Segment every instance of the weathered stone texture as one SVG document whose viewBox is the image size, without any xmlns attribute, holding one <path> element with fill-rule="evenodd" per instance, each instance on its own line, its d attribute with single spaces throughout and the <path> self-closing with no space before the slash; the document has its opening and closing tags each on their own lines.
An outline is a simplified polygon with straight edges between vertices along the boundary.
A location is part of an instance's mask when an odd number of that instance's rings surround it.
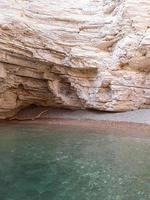
<svg viewBox="0 0 150 200">
<path fill-rule="evenodd" d="M 1 0 L 0 3 L 0 118 L 5 118 L 13 116 L 19 110 L 26 106 L 32 104 L 55 107 L 87 109 L 88 108 L 107 111 L 123 111 L 144 108 L 150 108 L 150 0 L 144 0 L 61 0 Z"/>
</svg>

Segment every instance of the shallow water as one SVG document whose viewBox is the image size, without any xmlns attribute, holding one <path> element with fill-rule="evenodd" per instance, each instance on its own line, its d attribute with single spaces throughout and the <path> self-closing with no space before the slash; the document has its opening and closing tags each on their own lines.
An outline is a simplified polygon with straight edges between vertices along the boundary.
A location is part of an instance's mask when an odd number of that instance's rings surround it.
<svg viewBox="0 0 150 200">
<path fill-rule="evenodd" d="M 100 132 L 99 134 L 86 128 L 76 127 L 50 125 L 50 127 L 38 127 L 26 125 L 11 125 L 0 127 L 0 200 L 150 200 L 150 138 L 125 136 L 117 135 L 114 133 L 107 133 Z"/>
</svg>

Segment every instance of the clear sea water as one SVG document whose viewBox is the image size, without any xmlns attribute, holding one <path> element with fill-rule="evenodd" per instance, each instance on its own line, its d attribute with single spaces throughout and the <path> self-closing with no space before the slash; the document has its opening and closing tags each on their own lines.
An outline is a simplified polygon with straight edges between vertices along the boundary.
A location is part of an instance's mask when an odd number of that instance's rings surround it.
<svg viewBox="0 0 150 200">
<path fill-rule="evenodd" d="M 0 200 L 150 200 L 150 138 L 125 136 L 117 135 L 113 133 L 104 134 L 103 132 L 97 133 L 93 131 L 79 127 L 60 126 L 52 125 L 48 127 L 39 127 L 28 125 L 10 125 L 0 127 Z"/>
</svg>

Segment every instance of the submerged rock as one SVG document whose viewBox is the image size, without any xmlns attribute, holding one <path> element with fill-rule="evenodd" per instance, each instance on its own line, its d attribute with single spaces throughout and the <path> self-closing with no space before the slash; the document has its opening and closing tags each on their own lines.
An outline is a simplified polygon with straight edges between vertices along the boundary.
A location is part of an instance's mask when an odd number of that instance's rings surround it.
<svg viewBox="0 0 150 200">
<path fill-rule="evenodd" d="M 16 114 L 19 110 L 32 104 L 44 106 L 68 108 L 71 109 L 93 109 L 107 111 L 121 111 L 132 110 L 142 108 L 150 108 L 150 8 L 150 0 L 112 0 L 81 0 L 79 1 L 71 0 L 1 0 L 0 2 L 0 118 L 6 118 L 11 117 Z"/>
</svg>

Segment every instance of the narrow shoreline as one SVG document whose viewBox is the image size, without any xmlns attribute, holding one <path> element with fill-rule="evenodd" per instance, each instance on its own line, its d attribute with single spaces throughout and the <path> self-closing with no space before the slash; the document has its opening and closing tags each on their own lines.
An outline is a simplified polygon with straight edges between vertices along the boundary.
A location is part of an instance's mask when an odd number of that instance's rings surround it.
<svg viewBox="0 0 150 200">
<path fill-rule="evenodd" d="M 107 134 L 108 133 L 115 133 L 115 135 L 126 136 L 139 137 L 143 137 L 150 138 L 150 125 L 143 124 L 130 122 L 121 122 L 105 120 L 98 121 L 94 120 L 85 120 L 65 119 L 58 119 L 54 118 L 52 119 L 40 119 L 32 121 L 30 120 L 22 121 L 12 120 L 11 122 L 10 120 L 8 124 L 7 121 L 3 121 L 3 123 L 0 123 L 0 127 L 9 125 L 14 126 L 24 126 L 40 128 L 45 128 L 54 127 L 60 128 L 69 127 L 74 129 L 75 128 L 91 130 L 91 132 L 100 133 L 102 132 Z"/>
<path fill-rule="evenodd" d="M 132 111 L 117 113 L 102 112 L 98 111 L 80 110 L 70 110 L 54 108 L 40 107 L 32 107 L 26 108 L 20 111 L 17 115 L 12 118 L 12 120 L 25 121 L 30 120 L 32 121 L 42 119 L 42 120 L 53 119 L 61 119 L 80 120 L 84 120 L 103 121 L 112 121 L 119 122 L 138 123 L 148 125 L 150 125 L 150 109 L 144 109 Z"/>
<path fill-rule="evenodd" d="M 117 133 L 123 135 L 147 136 L 148 138 L 150 135 L 150 109 L 146 110 L 141 110 L 133 111 L 122 113 L 105 113 L 93 111 L 85 111 L 83 110 L 73 111 L 62 109 L 54 109 L 50 108 L 45 112 L 43 112 L 43 111 L 47 109 L 48 108 L 38 107 L 37 108 L 27 109 L 24 110 L 19 113 L 15 116 L 13 120 L 0 120 L 0 126 L 7 125 L 25 125 L 44 127 L 52 126 L 52 125 L 61 127 L 64 126 L 69 126 L 86 128 L 100 132 L 100 131 L 104 131 L 111 132 L 112 130 Z M 38 114 L 42 112 L 43 114 L 42 116 Z M 36 116 L 41 116 L 37 119 Z"/>
</svg>

